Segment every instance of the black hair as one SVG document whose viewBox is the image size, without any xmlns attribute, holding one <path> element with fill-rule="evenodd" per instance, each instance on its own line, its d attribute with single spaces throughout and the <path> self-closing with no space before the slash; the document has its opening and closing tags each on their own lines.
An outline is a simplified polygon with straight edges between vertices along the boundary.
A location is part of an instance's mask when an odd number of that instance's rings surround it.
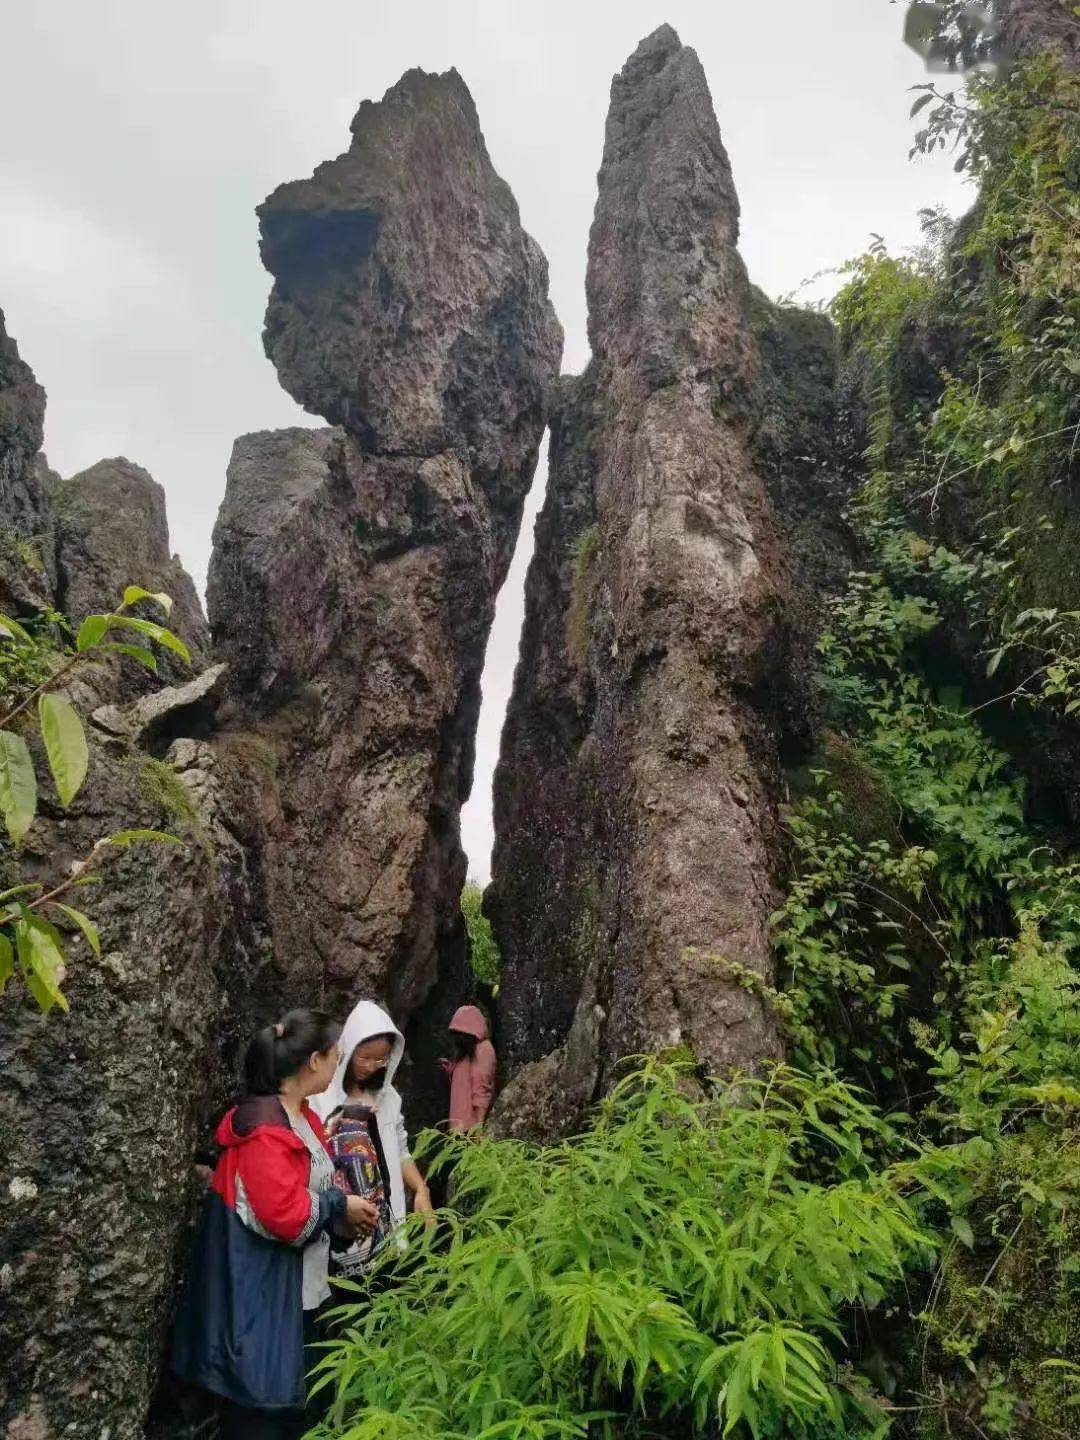
<svg viewBox="0 0 1080 1440">
<path fill-rule="evenodd" d="M 331 1017 L 320 1011 L 297 1009 L 288 1012 L 277 1025 L 268 1025 L 258 1032 L 249 1044 L 244 1061 L 245 1087 L 247 1095 L 277 1095 L 284 1080 L 297 1073 L 313 1053 L 325 1053 L 336 1043 L 341 1028 Z"/>
<path fill-rule="evenodd" d="M 397 1039 L 396 1033 L 390 1032 L 383 1032 L 370 1035 L 359 1041 L 346 1058 L 345 1071 L 346 1085 L 353 1080 L 352 1072 L 353 1062 L 356 1051 L 361 1044 L 365 1044 L 377 1040 L 385 1040 L 390 1044 L 392 1057 L 394 1045 Z M 387 1064 L 391 1057 L 387 1056 Z"/>
<path fill-rule="evenodd" d="M 458 1059 L 471 1058 L 475 1053 L 477 1043 L 477 1037 L 461 1031 L 451 1030 L 451 1041 Z"/>
</svg>

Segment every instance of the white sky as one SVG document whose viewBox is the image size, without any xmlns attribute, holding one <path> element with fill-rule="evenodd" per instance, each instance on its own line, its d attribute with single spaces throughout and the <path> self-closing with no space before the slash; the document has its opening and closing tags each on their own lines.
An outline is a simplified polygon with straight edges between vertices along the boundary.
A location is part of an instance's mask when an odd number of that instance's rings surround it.
<svg viewBox="0 0 1080 1440">
<path fill-rule="evenodd" d="M 899 41 L 903 7 L 879 0 L 552 0 L 526 7 L 505 0 L 216 0 L 0 0 L 0 43 L 5 62 L 0 98 L 0 301 L 11 333 L 49 393 L 45 446 L 53 466 L 68 475 L 106 456 L 124 454 L 148 468 L 166 488 L 173 543 L 201 587 L 232 439 L 244 431 L 320 421 L 304 415 L 278 385 L 259 338 L 269 281 L 258 260 L 254 207 L 280 181 L 302 176 L 346 147 L 349 122 L 361 98 L 380 96 L 407 68 L 459 69 L 472 90 L 494 164 L 516 193 L 525 224 L 549 256 L 553 299 L 567 335 L 564 369 L 576 372 L 586 361 L 584 269 L 610 79 L 639 40 L 666 19 L 697 49 L 707 73 L 743 207 L 742 251 L 753 279 L 774 297 L 864 248 L 873 230 L 897 249 L 918 241 L 918 207 L 943 203 L 955 213 L 968 199 L 948 160 L 908 164 L 910 86 L 924 79 L 920 62 Z M 491 842 L 490 782 L 517 649 L 525 571 L 542 484 L 536 485 L 488 653 L 474 792 L 463 817 L 463 839 L 475 875 L 486 880 Z"/>
</svg>

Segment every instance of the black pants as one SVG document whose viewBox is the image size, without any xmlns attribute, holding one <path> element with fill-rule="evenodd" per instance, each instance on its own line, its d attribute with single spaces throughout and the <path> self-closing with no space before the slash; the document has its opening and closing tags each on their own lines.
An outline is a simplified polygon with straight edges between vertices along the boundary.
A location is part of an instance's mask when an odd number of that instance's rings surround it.
<svg viewBox="0 0 1080 1440">
<path fill-rule="evenodd" d="M 327 1393 L 322 1391 L 306 1408 L 294 1410 L 274 1409 L 252 1409 L 227 1401 L 222 1402 L 220 1417 L 221 1440 L 298 1440 L 317 1424 L 323 1415 Z M 311 1348 L 312 1343 L 320 1338 L 315 1328 L 322 1310 L 304 1312 L 304 1365 L 305 1373 L 315 1365 L 324 1352 Z"/>
<path fill-rule="evenodd" d="M 299 1440 L 316 1422 L 316 1418 L 306 1411 L 259 1410 L 246 1408 L 226 1401 L 221 1410 L 221 1440 Z"/>
</svg>

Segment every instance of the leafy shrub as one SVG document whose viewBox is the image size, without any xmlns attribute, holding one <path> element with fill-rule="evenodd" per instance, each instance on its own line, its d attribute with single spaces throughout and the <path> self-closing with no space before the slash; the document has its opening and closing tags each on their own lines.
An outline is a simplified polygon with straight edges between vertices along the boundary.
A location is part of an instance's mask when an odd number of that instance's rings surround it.
<svg viewBox="0 0 1080 1440">
<path fill-rule="evenodd" d="M 0 807 L 14 856 L 34 821 L 38 804 L 37 772 L 26 734 L 38 731 L 59 803 L 67 810 L 84 785 L 90 758 L 83 725 L 72 703 L 56 692 L 83 666 L 105 655 L 122 654 L 153 671 L 158 661 L 148 646 L 116 638 L 132 634 L 170 650 L 189 663 L 187 646 L 163 625 L 128 614 L 130 607 L 147 599 L 169 613 L 172 600 L 134 586 L 126 588 L 121 604 L 112 613 L 88 615 L 80 627 L 72 649 L 56 639 L 68 629 L 62 617 L 51 611 L 27 626 L 0 615 L 0 684 L 3 688 L 0 722 Z M 144 839 L 177 843 L 176 837 L 151 830 L 128 830 L 100 839 L 67 877 L 50 888 L 38 881 L 15 884 L 0 894 L 0 993 L 16 972 L 17 963 L 27 988 L 42 1010 L 69 1008 L 61 987 L 67 965 L 64 940 L 48 915 L 75 926 L 95 953 L 101 953 L 98 931 L 89 917 L 60 899 L 70 891 L 93 882 L 103 861 L 112 853 Z"/>
<path fill-rule="evenodd" d="M 462 890 L 460 906 L 465 922 L 468 940 L 470 964 L 475 975 L 487 985 L 497 990 L 501 975 L 501 957 L 490 922 L 482 912 L 483 891 L 475 881 L 468 881 Z"/>
<path fill-rule="evenodd" d="M 876 1306 L 908 1267 L 928 1260 L 933 1242 L 905 1191 L 910 1182 L 870 1158 L 899 1144 L 890 1126 L 851 1089 L 823 1072 L 811 1077 L 780 1066 L 767 1076 L 694 1091 L 687 1070 L 653 1061 L 606 1099 L 586 1133 L 549 1150 L 484 1137 L 440 1142 L 436 1163 L 455 1165 L 457 1216 L 447 1217 L 445 1241 L 415 1231 L 409 1256 L 389 1288 L 377 1283 L 340 1311 L 341 1332 L 322 1364 L 322 1383 L 338 1387 L 330 1433 L 353 1440 L 389 1434 L 427 1439 L 615 1435 L 617 1424 L 634 1414 L 675 1417 L 696 1433 L 719 1422 L 726 1433 L 745 1426 L 753 1435 L 868 1434 L 881 1428 L 882 1415 L 836 1357 L 844 1351 L 839 1316 L 848 1305 Z"/>
</svg>

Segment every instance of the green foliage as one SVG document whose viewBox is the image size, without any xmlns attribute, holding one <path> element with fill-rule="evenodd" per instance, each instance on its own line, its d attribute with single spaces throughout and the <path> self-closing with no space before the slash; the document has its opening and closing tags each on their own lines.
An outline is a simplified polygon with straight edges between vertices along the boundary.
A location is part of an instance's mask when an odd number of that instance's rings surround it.
<svg viewBox="0 0 1080 1440">
<path fill-rule="evenodd" d="M 457 1215 L 446 1216 L 442 1238 L 418 1231 L 391 1287 L 359 1290 L 356 1303 L 341 1309 L 342 1333 L 323 1362 L 322 1380 L 336 1387 L 335 1413 L 328 1433 L 357 1440 L 393 1417 L 396 1434 L 424 1437 L 614 1435 L 628 1416 L 677 1417 L 687 1433 L 713 1429 L 755 1435 L 868 1435 L 881 1432 L 884 1417 L 861 1384 L 837 1362 L 845 1306 L 879 1304 L 907 1267 L 929 1259 L 933 1242 L 909 1197 L 910 1176 L 873 1163 L 873 1154 L 900 1144 L 892 1129 L 855 1091 L 823 1072 L 811 1077 L 780 1066 L 766 1077 L 694 1089 L 685 1070 L 655 1061 L 616 1088 L 583 1135 L 547 1150 L 483 1137 L 439 1141 L 437 1163 L 455 1165 Z"/>
<path fill-rule="evenodd" d="M 59 803 L 66 810 L 79 794 L 88 772 L 89 752 L 83 725 L 72 703 L 56 692 L 84 665 L 106 653 L 122 653 L 155 670 L 157 661 L 150 650 L 109 639 L 115 632 L 133 629 L 189 662 L 185 644 L 163 626 L 127 614 L 131 606 L 148 599 L 169 613 L 171 599 L 128 586 L 116 611 L 87 617 L 80 628 L 73 649 L 62 644 L 67 622 L 52 611 L 24 624 L 0 615 L 0 685 L 3 691 L 0 724 L 0 808 L 15 857 L 38 812 L 38 778 L 27 734 L 34 735 L 34 718 Z M 50 890 L 39 881 L 17 884 L 0 896 L 0 993 L 16 972 L 16 960 L 28 990 L 43 1011 L 68 1007 L 61 986 L 66 970 L 66 950 L 61 934 L 42 912 L 51 911 L 78 930 L 96 954 L 101 949 L 97 929 L 86 915 L 59 900 L 60 895 L 95 878 L 97 868 L 109 854 L 138 840 L 174 839 L 150 830 L 129 831 L 100 840 L 85 859 L 76 863 L 68 877 Z"/>
<path fill-rule="evenodd" d="M 819 645 L 821 688 L 830 725 L 812 787 L 789 814 L 795 873 L 774 922 L 780 975 L 787 988 L 778 1009 L 803 1064 L 822 1059 L 859 1079 L 885 1101 L 903 1100 L 913 1112 L 911 1174 L 939 1196 L 948 1241 L 925 1307 L 908 1319 L 912 1433 L 925 1437 L 1073 1433 L 1071 1374 L 1057 1363 L 1080 1345 L 1080 1128 L 1080 863 L 1055 856 L 1027 827 L 1021 787 L 955 689 L 934 691 L 920 672 L 927 645 L 945 612 L 963 617 L 982 607 L 987 569 L 907 529 L 888 475 L 875 474 L 853 511 L 871 571 L 854 574 Z"/>
<path fill-rule="evenodd" d="M 139 775 L 139 790 L 142 797 L 148 804 L 158 809 L 171 824 L 188 833 L 208 856 L 213 852 L 212 841 L 192 796 L 174 768 L 165 762 L 150 757 L 142 759 Z"/>
<path fill-rule="evenodd" d="M 475 881 L 468 881 L 462 890 L 460 906 L 465 922 L 468 940 L 470 965 L 478 978 L 497 992 L 501 975 L 501 956 L 489 921 L 482 911 L 483 891 Z"/>
<path fill-rule="evenodd" d="M 925 86 L 917 105 L 929 118 L 914 147 L 921 152 L 955 143 L 959 162 L 980 184 L 979 202 L 944 248 L 913 261 L 892 260 L 877 249 L 851 264 L 852 277 L 833 305 L 847 349 L 862 354 L 876 376 L 870 423 L 870 451 L 881 490 L 909 530 L 954 531 L 977 598 L 971 622 L 983 637 L 988 677 L 1008 677 L 1008 700 L 1050 705 L 1074 714 L 1080 706 L 1080 613 L 1075 592 L 1075 556 L 1080 537 L 1080 517 L 1075 504 L 1080 432 L 1080 186 L 1080 76 L 1048 55 L 1015 67 L 1006 83 L 975 79 L 964 98 Z M 915 322 L 965 339 L 958 371 L 941 375 L 942 393 L 929 415 L 907 410 L 895 384 L 901 333 Z M 928 287 L 920 297 L 915 275 Z"/>
<path fill-rule="evenodd" d="M 571 548 L 571 593 L 565 621 L 565 634 L 567 650 L 575 666 L 579 668 L 583 667 L 587 655 L 589 628 L 593 607 L 598 576 L 597 572 L 600 547 L 600 533 L 598 525 L 591 525 L 578 535 Z"/>
</svg>

